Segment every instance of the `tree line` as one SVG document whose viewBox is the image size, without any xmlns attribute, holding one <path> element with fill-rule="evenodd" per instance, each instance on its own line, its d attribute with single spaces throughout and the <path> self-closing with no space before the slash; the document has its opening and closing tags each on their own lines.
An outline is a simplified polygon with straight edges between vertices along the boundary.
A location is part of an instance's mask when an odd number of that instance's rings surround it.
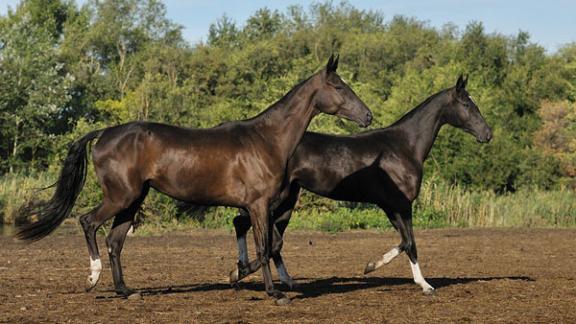
<svg viewBox="0 0 576 324">
<path fill-rule="evenodd" d="M 0 19 L 0 175 L 14 173 L 27 175 L 57 171 L 68 143 L 89 130 L 136 120 L 149 120 L 191 127 L 212 127 L 224 121 L 247 118 L 266 108 L 299 82 L 320 68 L 332 52 L 341 55 L 339 73 L 374 112 L 375 118 L 372 128 L 387 126 L 433 93 L 453 85 L 460 73 L 469 75 L 468 90 L 495 133 L 489 145 L 478 145 L 472 136 L 448 127 L 443 129 L 427 163 L 426 175 L 450 183 L 502 193 L 513 192 L 525 187 L 548 189 L 575 185 L 576 163 L 576 44 L 569 44 L 549 55 L 543 47 L 532 42 L 525 31 L 512 36 L 486 32 L 481 22 L 472 22 L 463 28 L 449 24 L 437 29 L 418 19 L 401 16 L 385 19 L 390 13 L 360 10 L 348 3 L 319 2 L 308 7 L 290 6 L 281 12 L 265 8 L 258 10 L 244 22 L 236 22 L 225 16 L 211 24 L 206 40 L 192 45 L 183 39 L 182 27 L 168 19 L 165 6 L 160 0 L 91 0 L 80 6 L 72 0 L 24 0 Z M 314 119 L 310 129 L 328 133 L 348 134 L 363 131 L 353 124 L 328 115 Z"/>
</svg>

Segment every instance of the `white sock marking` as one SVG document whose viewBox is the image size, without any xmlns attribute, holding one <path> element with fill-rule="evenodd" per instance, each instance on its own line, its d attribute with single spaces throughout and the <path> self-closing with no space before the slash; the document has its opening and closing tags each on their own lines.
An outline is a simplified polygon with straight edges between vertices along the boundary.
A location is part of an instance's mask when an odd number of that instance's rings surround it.
<svg viewBox="0 0 576 324">
<path fill-rule="evenodd" d="M 435 289 L 429 284 L 428 284 L 422 275 L 420 268 L 417 262 L 413 264 L 410 260 L 410 263 L 414 279 L 414 282 L 422 287 L 424 292 L 427 293 L 431 292 Z"/>
<path fill-rule="evenodd" d="M 92 285 L 95 285 L 98 281 L 102 268 L 101 260 L 98 258 L 94 259 L 90 258 L 90 267 L 91 273 L 89 276 L 89 280 Z"/>
<path fill-rule="evenodd" d="M 396 257 L 400 254 L 400 251 L 398 247 L 395 247 L 382 256 L 382 258 L 376 262 L 375 267 L 376 270 L 384 265 L 389 263 Z"/>
<path fill-rule="evenodd" d="M 247 248 L 246 236 L 243 236 L 237 240 L 239 255 L 239 260 L 243 265 L 247 266 L 249 263 L 249 258 Z"/>
<path fill-rule="evenodd" d="M 385 254 L 384 254 L 382 258 L 382 262 L 385 264 L 387 264 L 400 254 L 400 249 L 397 247 L 395 247 Z"/>
</svg>

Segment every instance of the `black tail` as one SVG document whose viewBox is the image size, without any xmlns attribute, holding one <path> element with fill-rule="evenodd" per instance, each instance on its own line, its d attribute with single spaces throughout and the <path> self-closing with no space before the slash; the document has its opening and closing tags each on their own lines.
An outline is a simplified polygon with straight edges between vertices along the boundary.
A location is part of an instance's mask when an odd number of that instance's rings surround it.
<svg viewBox="0 0 576 324">
<path fill-rule="evenodd" d="M 101 134 L 103 130 L 97 130 L 89 133 L 71 144 L 59 178 L 56 184 L 56 189 L 54 194 L 50 200 L 33 204 L 32 207 L 25 207 L 21 209 L 21 214 L 19 218 L 27 218 L 35 214 L 39 219 L 32 223 L 19 226 L 19 230 L 16 235 L 19 239 L 33 241 L 41 239 L 48 235 L 56 229 L 71 212 L 77 198 L 84 185 L 87 171 L 87 144 Z"/>
</svg>

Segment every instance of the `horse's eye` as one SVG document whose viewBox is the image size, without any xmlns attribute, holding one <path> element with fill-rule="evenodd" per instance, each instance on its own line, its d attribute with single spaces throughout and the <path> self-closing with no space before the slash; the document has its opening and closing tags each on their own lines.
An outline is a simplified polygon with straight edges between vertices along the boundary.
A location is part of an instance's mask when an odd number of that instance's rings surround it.
<svg viewBox="0 0 576 324">
<path fill-rule="evenodd" d="M 345 89 L 341 86 L 334 86 L 335 89 L 339 91 L 343 89 Z"/>
</svg>

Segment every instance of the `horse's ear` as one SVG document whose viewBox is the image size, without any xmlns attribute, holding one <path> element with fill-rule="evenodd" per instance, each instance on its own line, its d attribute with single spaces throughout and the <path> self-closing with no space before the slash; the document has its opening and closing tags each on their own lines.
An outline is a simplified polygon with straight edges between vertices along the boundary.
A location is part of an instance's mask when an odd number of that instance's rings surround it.
<svg viewBox="0 0 576 324">
<path fill-rule="evenodd" d="M 327 73 L 334 72 L 335 72 L 338 66 L 339 55 L 334 56 L 334 54 L 333 53 L 330 57 L 326 66 L 326 69 Z"/>
<path fill-rule="evenodd" d="M 331 72 L 333 64 L 334 64 L 334 54 L 331 54 L 331 55 L 326 65 L 326 70 L 327 72 Z"/>
<path fill-rule="evenodd" d="M 334 61 L 333 66 L 333 71 L 335 72 L 337 70 L 339 61 L 339 54 L 337 54 Z"/>
<path fill-rule="evenodd" d="M 461 73 L 457 81 L 456 85 L 456 89 L 457 91 L 461 91 L 461 90 L 465 89 L 467 81 L 467 78 L 466 81 Z"/>
</svg>

